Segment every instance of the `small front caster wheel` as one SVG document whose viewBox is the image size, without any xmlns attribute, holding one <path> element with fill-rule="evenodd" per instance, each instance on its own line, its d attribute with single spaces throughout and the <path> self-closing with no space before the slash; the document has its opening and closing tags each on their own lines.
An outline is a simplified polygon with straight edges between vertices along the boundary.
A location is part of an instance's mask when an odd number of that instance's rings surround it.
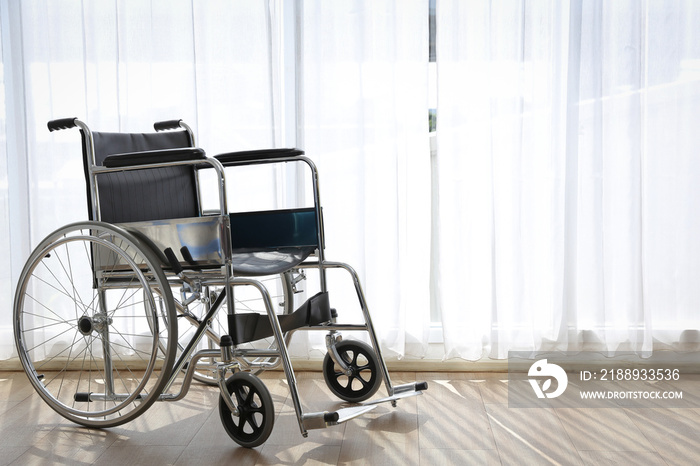
<svg viewBox="0 0 700 466">
<path fill-rule="evenodd" d="M 379 362 L 372 348 L 363 342 L 350 340 L 342 340 L 336 344 L 336 349 L 339 355 L 349 368 L 349 373 L 344 372 L 340 367 L 336 365 L 330 355 L 326 354 L 323 366 L 323 371 L 325 382 L 332 392 L 342 400 L 355 403 L 361 402 L 371 397 L 378 389 L 381 383 L 381 378 L 379 374 Z"/>
<path fill-rule="evenodd" d="M 220 416 L 224 427 L 229 436 L 237 443 L 243 447 L 254 448 L 264 443 L 272 432 L 274 421 L 274 411 L 273 402 L 269 391 L 260 379 L 251 373 L 243 372 L 237 372 L 226 380 L 226 385 L 235 405 L 239 412 L 238 416 L 234 415 L 220 395 L 219 406 Z"/>
</svg>

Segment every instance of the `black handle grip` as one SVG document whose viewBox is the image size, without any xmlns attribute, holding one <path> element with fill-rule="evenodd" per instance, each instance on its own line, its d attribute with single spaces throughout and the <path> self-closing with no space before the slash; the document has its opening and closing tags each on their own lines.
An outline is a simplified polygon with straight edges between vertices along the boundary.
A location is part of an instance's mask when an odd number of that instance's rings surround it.
<svg viewBox="0 0 700 466">
<path fill-rule="evenodd" d="M 65 118 L 59 119 L 49 121 L 47 125 L 50 132 L 66 129 L 72 128 L 76 126 L 75 122 L 76 118 Z"/>
<path fill-rule="evenodd" d="M 428 389 L 428 383 L 426 382 L 417 382 L 415 386 L 415 391 L 423 391 Z"/>
<path fill-rule="evenodd" d="M 164 249 L 164 252 L 166 257 L 172 268 L 175 273 L 179 275 L 183 270 L 183 269 L 178 260 L 175 254 L 171 248 Z"/>
<path fill-rule="evenodd" d="M 183 120 L 179 119 L 180 120 L 172 120 L 162 121 L 154 123 L 154 129 L 157 131 L 162 131 L 181 128 L 180 123 Z"/>
</svg>

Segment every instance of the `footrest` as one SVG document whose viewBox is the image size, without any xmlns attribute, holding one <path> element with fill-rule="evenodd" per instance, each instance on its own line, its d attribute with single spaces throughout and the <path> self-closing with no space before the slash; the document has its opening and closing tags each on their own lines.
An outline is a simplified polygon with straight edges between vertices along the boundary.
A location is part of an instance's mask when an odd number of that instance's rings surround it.
<svg viewBox="0 0 700 466">
<path fill-rule="evenodd" d="M 305 414 L 302 416 L 303 424 L 305 429 L 319 429 L 341 424 L 364 414 L 377 407 L 374 405 L 365 405 L 363 406 L 356 406 L 345 408 L 343 408 L 333 412 L 322 412 Z"/>
<path fill-rule="evenodd" d="M 91 392 L 76 392 L 74 395 L 74 401 L 79 402 L 107 401 L 123 401 L 127 399 L 133 395 L 127 394 L 117 394 L 107 395 L 99 393 Z M 134 398 L 134 401 L 139 401 L 143 399 L 143 395 L 139 394 Z"/>
<path fill-rule="evenodd" d="M 416 382 L 399 385 L 393 387 L 393 392 L 395 395 L 406 392 L 421 392 L 428 389 L 428 383 L 424 381 L 422 382 Z"/>
<path fill-rule="evenodd" d="M 364 403 L 365 406 L 371 406 L 386 402 L 394 403 L 400 399 L 421 395 L 423 390 L 427 390 L 428 386 L 427 382 L 415 382 L 407 384 L 395 386 L 393 390 L 394 394 L 391 396 L 371 401 Z"/>
<path fill-rule="evenodd" d="M 344 408 L 340 409 L 336 411 L 339 417 L 337 422 L 334 424 L 340 424 L 360 416 L 368 412 L 373 410 L 376 406 L 366 405 L 364 406 L 360 406 Z"/>
<path fill-rule="evenodd" d="M 79 402 L 91 402 L 91 401 L 90 397 L 91 393 L 83 392 L 76 392 L 74 395 L 74 401 Z"/>
</svg>

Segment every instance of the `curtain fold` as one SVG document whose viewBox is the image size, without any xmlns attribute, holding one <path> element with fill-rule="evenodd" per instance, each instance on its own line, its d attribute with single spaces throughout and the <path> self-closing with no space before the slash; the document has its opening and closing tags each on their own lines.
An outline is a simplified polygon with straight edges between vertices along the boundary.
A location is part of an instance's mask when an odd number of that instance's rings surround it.
<svg viewBox="0 0 700 466">
<path fill-rule="evenodd" d="M 379 1 L 345 2 L 305 1 L 303 7 L 302 89 L 303 93 L 301 127 L 305 149 L 318 165 L 321 178 L 326 234 L 326 258 L 348 263 L 358 270 L 381 342 L 390 357 L 417 356 L 425 355 L 430 319 L 429 283 L 430 259 L 430 156 L 428 132 L 428 1 L 383 0 Z M 343 321 L 362 321 L 355 293 L 348 278 L 329 273 L 333 278 L 331 299 Z"/>
<path fill-rule="evenodd" d="M 0 263 L 4 265 L 0 270 L 0 309 L 5 310 L 0 314 L 11 315 L 13 291 L 13 265 L 10 239 L 11 235 L 10 218 L 12 211 L 10 201 L 10 178 L 8 174 L 11 161 L 8 157 L 8 144 L 0 144 Z M 0 316 L 0 361 L 9 358 L 12 352 L 13 342 L 10 318 Z M 2 105 L 0 109 L 0 140 L 7 141 L 7 108 L 4 103 L 5 99 L 6 78 L 3 65 L 3 72 L 0 78 L 0 92 Z M 1 21 L 0 26 L 0 37 L 4 38 L 5 34 L 9 32 L 6 28 L 6 21 Z M 3 46 L 0 50 L 0 63 L 5 63 L 7 56 Z"/>
<path fill-rule="evenodd" d="M 184 118 L 210 154 L 292 143 L 291 132 L 320 169 L 328 258 L 349 263 L 358 271 L 386 357 L 423 357 L 427 352 L 432 310 L 442 330 L 446 359 L 506 358 L 509 350 L 631 349 L 642 353 L 660 347 L 696 349 L 699 343 L 700 215 L 700 161 L 698 157 L 700 114 L 700 4 L 694 1 L 436 0 L 437 149 L 432 162 L 428 134 L 429 0 L 390 0 L 347 2 L 294 1 L 294 35 L 288 31 L 291 3 L 233 0 L 128 2 L 30 1 L 0 3 L 4 99 L 0 135 L 7 141 L 0 149 L 0 258 L 10 266 L 1 273 L 0 360 L 13 355 L 11 312 L 14 286 L 30 249 L 55 227 L 86 218 L 80 142 L 76 134 L 50 134 L 44 125 L 51 118 L 78 116 L 101 130 L 144 131 L 157 119 Z M 300 172 L 263 169 L 262 175 L 245 169 L 229 178 L 231 210 L 250 210 L 282 206 L 310 195 L 290 188 Z M 362 320 L 354 289 L 344 272 L 328 272 L 333 305 L 345 321 Z M 307 358 L 323 348 L 322 335 L 301 332 L 294 337 L 293 355 Z M 294 67 L 285 41 L 294 36 Z"/>
<path fill-rule="evenodd" d="M 439 1 L 437 7 L 438 119 L 437 144 L 440 301 L 447 358 L 507 357 L 508 350 L 576 350 L 587 347 L 610 351 L 623 348 L 647 353 L 658 343 L 696 342 L 694 335 L 700 320 L 689 311 L 700 304 L 691 282 L 697 280 L 700 254 L 686 239 L 697 234 L 698 198 L 688 181 L 699 175 L 692 156 L 700 138 L 694 130 L 700 117 L 697 105 L 699 94 L 697 32 L 690 26 L 699 9 L 693 2 L 475 2 Z"/>
<path fill-rule="evenodd" d="M 78 117 L 95 130 L 148 132 L 158 120 L 183 119 L 194 129 L 198 143 L 211 155 L 227 151 L 266 148 L 275 145 L 271 88 L 270 31 L 265 3 L 238 0 L 117 2 L 44 1 L 34 0 L 2 4 L 2 35 L 3 55 L 4 101 L 3 122 L 20 115 L 8 125 L 7 143 L 3 148 L 12 162 L 0 165 L 0 190 L 2 203 L 2 258 L 7 252 L 10 272 L 2 276 L 3 311 L 0 315 L 0 360 L 15 355 L 12 330 L 12 301 L 18 276 L 31 250 L 50 232 L 71 222 L 87 219 L 80 137 L 76 131 L 49 133 L 45 124 L 53 118 Z M 276 170 L 257 172 L 254 184 L 246 171 L 230 175 L 231 209 L 251 209 L 259 206 L 274 207 L 279 199 L 275 190 Z M 205 195 L 205 209 L 216 204 L 216 194 Z M 254 200 L 247 195 L 253 187 L 259 190 Z M 5 176 L 12 181 L 4 184 Z"/>
</svg>

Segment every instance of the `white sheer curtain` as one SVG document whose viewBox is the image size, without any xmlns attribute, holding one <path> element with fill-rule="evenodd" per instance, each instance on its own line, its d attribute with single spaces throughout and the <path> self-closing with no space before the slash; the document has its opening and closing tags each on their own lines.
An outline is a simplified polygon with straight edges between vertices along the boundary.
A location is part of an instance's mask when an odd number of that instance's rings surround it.
<svg viewBox="0 0 700 466">
<path fill-rule="evenodd" d="M 273 75 L 270 53 L 271 27 L 268 2 L 171 0 L 98 2 L 29 0 L 2 3 L 2 32 L 4 109 L 0 135 L 8 137 L 0 152 L 0 213 L 2 221 L 0 233 L 3 269 L 1 273 L 0 361 L 14 354 L 12 327 L 12 299 L 15 284 L 30 250 L 48 233 L 68 223 L 87 219 L 84 178 L 81 159 L 80 136 L 76 131 L 49 133 L 45 125 L 49 119 L 77 116 L 93 129 L 104 131 L 149 131 L 155 121 L 182 118 L 194 128 L 199 142 L 209 153 L 270 147 L 275 144 L 271 90 Z M 229 177 L 232 208 L 248 208 L 277 202 L 273 171 L 262 177 L 271 187 L 243 206 L 238 195 L 250 188 L 249 176 L 243 171 Z"/>
<path fill-rule="evenodd" d="M 326 233 L 326 255 L 328 259 L 349 263 L 359 272 L 375 326 L 388 357 L 401 357 L 406 354 L 420 356 L 425 353 L 430 322 L 429 280 L 430 248 L 430 154 L 428 134 L 428 0 L 393 0 L 346 2 L 319 1 L 303 1 L 302 27 L 303 43 L 301 60 L 302 114 L 300 121 L 303 146 L 319 166 Z M 331 301 L 344 321 L 361 318 L 355 294 L 343 272 L 329 273 L 332 288 Z"/>
<path fill-rule="evenodd" d="M 698 182 L 700 171 L 696 149 L 700 144 L 700 39 L 696 26 L 700 17 L 700 4 L 692 1 L 663 2 L 437 1 L 438 120 L 439 274 L 438 297 L 442 313 L 446 356 L 470 359 L 507 357 L 507 350 L 578 349 L 587 344 L 604 350 L 627 349 L 649 352 L 657 341 L 670 344 L 697 341 L 700 301 L 700 251 L 696 244 L 700 232 Z"/>
<path fill-rule="evenodd" d="M 158 119 L 183 118 L 195 128 L 200 144 L 212 153 L 228 150 L 268 147 L 285 142 L 280 130 L 280 102 L 285 98 L 279 58 L 283 4 L 273 2 L 156 0 L 148 2 L 68 2 L 28 1 L 1 10 L 12 30 L 3 35 L 3 47 L 9 47 L 18 61 L 15 90 L 23 90 L 14 104 L 21 109 L 22 120 L 16 123 L 23 152 L 12 155 L 27 168 L 17 190 L 30 193 L 25 203 L 16 206 L 29 212 L 24 235 L 9 235 L 10 242 L 23 250 L 12 263 L 13 286 L 30 249 L 51 230 L 70 222 L 86 218 L 79 138 L 74 132 L 51 134 L 44 128 L 50 118 L 79 116 L 97 130 L 144 131 Z M 428 0 L 349 3 L 298 2 L 299 40 L 298 82 L 299 140 L 321 169 L 329 258 L 348 262 L 359 270 L 381 339 L 389 355 L 424 354 L 429 323 L 429 267 L 430 201 L 427 108 Z M 361 318 L 349 277 L 331 274 L 331 282 L 338 287 L 333 303 L 346 319 Z M 278 174 L 267 179 L 275 182 L 240 206 L 240 196 L 232 196 L 232 208 L 258 208 L 285 201 L 280 185 L 286 178 Z M 229 178 L 229 186 L 241 192 L 260 186 L 259 179 L 245 171 Z M 4 347 L 1 357 L 7 358 L 12 348 L 10 312 L 2 317 Z M 319 341 L 297 337 L 293 350 L 303 356 Z M 3 217 L 5 226 L 14 216 L 8 213 Z"/>
<path fill-rule="evenodd" d="M 12 260 L 10 236 L 10 195 L 8 171 L 10 160 L 8 156 L 8 144 L 0 144 L 0 262 L 3 266 L 0 271 L 0 361 L 9 357 L 13 342 L 11 323 L 12 297 L 14 293 L 12 286 Z M 4 50 L 0 48 L 2 54 L 0 62 L 4 64 L 0 75 L 0 100 L 3 104 L 0 110 L 0 141 L 7 140 L 5 99 L 5 55 Z M 0 22 L 0 38 L 5 31 L 6 27 L 4 22 Z"/>
<path fill-rule="evenodd" d="M 31 0 L 0 3 L 4 99 L 0 136 L 7 137 L 0 151 L 0 257 L 8 266 L 1 273 L 0 360 L 12 356 L 11 302 L 14 286 L 31 247 L 54 228 L 86 217 L 79 139 L 74 132 L 48 133 L 44 124 L 51 118 L 80 116 L 96 129 L 142 131 L 159 119 L 183 118 L 195 128 L 200 143 L 209 153 L 298 143 L 320 167 L 328 259 L 347 262 L 358 270 L 387 357 L 423 356 L 427 349 L 431 302 L 441 316 L 446 358 L 506 357 L 508 350 L 599 348 L 649 350 L 657 343 L 697 343 L 700 261 L 696 238 L 700 237 L 700 160 L 695 156 L 700 118 L 700 5 L 693 1 L 479 1 L 437 0 L 438 142 L 433 174 L 428 143 L 428 0 L 329 1 L 202 1 L 96 2 Z M 287 173 L 267 172 L 269 183 L 255 196 L 234 196 L 233 208 L 261 208 L 285 202 Z M 333 305 L 346 320 L 360 319 L 354 291 L 342 271 L 329 275 Z M 296 336 L 295 354 L 304 356 L 321 343 L 316 335 Z M 246 193 L 261 179 L 242 172 L 230 179 L 232 187 Z M 294 35 L 295 66 L 281 59 Z M 293 4 L 296 35 L 284 30 Z M 296 125 L 297 141 L 281 126 Z M 285 121 L 292 105 L 297 118 Z"/>
</svg>

